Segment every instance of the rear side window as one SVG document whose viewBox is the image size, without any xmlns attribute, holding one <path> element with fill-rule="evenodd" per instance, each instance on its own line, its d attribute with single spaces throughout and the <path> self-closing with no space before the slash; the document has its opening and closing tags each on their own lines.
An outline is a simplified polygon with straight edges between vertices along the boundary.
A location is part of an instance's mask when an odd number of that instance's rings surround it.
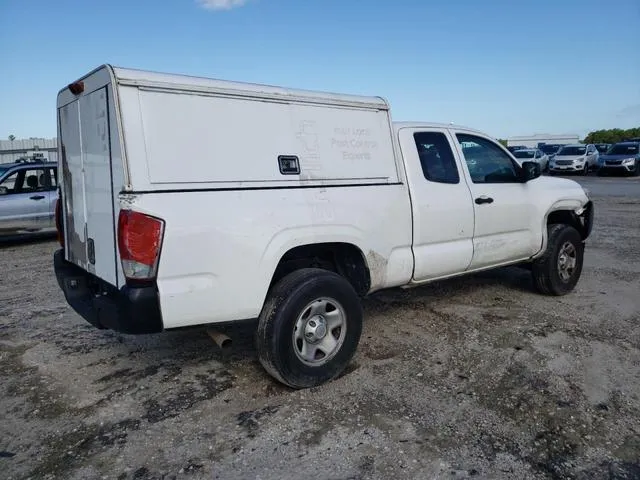
<svg viewBox="0 0 640 480">
<path fill-rule="evenodd" d="M 456 184 L 459 183 L 459 174 L 453 153 L 447 137 L 442 132 L 419 132 L 414 134 L 414 139 L 419 156 L 422 169 L 424 176 L 428 181 L 440 183 Z"/>
</svg>

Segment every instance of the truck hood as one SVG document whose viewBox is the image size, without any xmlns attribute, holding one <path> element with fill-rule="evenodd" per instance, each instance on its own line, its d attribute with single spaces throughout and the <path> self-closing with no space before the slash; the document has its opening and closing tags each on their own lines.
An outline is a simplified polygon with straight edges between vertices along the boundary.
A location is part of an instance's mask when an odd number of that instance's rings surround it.
<svg viewBox="0 0 640 480">
<path fill-rule="evenodd" d="M 582 206 L 589 200 L 586 190 L 576 181 L 570 179 L 542 176 L 534 180 L 537 189 L 558 199 L 574 199 L 579 201 Z"/>
<path fill-rule="evenodd" d="M 607 155 L 601 154 L 599 158 L 603 161 L 610 160 L 620 160 L 630 158 L 634 158 L 637 156 L 633 154 L 627 154 Z"/>
<path fill-rule="evenodd" d="M 553 189 L 560 189 L 564 190 L 571 189 L 576 189 L 583 190 L 581 185 L 577 182 L 573 180 L 569 179 L 555 177 L 545 176 L 539 176 L 535 181 L 542 186 L 546 188 Z"/>
</svg>

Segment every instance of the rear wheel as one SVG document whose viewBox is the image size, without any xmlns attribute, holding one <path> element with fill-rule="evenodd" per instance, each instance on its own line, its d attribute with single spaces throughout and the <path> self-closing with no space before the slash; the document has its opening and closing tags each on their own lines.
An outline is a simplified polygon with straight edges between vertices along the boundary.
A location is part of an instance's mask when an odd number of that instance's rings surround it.
<svg viewBox="0 0 640 480">
<path fill-rule="evenodd" d="M 260 362 L 269 374 L 279 381 L 293 388 L 307 388 L 317 386 L 333 379 L 342 373 L 354 355 L 361 335 L 363 314 L 359 297 L 352 286 L 344 277 L 330 271 L 309 268 L 295 271 L 280 280 L 271 291 L 260 315 L 256 338 L 256 344 Z"/>
<path fill-rule="evenodd" d="M 543 294 L 560 296 L 571 292 L 575 287 L 581 275 L 583 263 L 584 244 L 580 235 L 573 226 L 562 224 L 553 224 L 548 227 L 548 241 L 545 253 L 532 264 L 532 275 L 536 289 Z"/>
</svg>

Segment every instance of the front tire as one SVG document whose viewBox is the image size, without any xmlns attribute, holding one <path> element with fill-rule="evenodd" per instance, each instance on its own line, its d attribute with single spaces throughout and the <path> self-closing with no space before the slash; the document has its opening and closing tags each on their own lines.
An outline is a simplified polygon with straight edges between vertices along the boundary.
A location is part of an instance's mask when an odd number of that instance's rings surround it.
<svg viewBox="0 0 640 480">
<path fill-rule="evenodd" d="M 344 371 L 355 353 L 361 336 L 363 315 L 360 300 L 352 285 L 343 277 L 327 270 L 308 268 L 292 272 L 277 283 L 270 293 L 260 315 L 256 338 L 256 345 L 260 362 L 267 372 L 283 384 L 296 389 L 315 387 L 334 379 Z"/>
<path fill-rule="evenodd" d="M 568 294 L 574 289 L 581 275 L 583 265 L 584 249 L 584 243 L 578 231 L 573 226 L 562 224 L 553 224 L 548 227 L 548 241 L 545 253 L 539 258 L 535 260 L 532 266 L 532 274 L 536 290 L 542 294 L 559 296 Z"/>
</svg>

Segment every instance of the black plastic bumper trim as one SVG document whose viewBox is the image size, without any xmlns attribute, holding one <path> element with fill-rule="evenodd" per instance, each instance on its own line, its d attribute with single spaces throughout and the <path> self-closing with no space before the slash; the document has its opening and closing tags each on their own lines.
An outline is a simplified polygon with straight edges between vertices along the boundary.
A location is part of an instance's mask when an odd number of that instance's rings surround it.
<svg viewBox="0 0 640 480">
<path fill-rule="evenodd" d="M 126 286 L 118 289 L 65 260 L 63 248 L 54 252 L 54 268 L 57 281 L 64 294 L 68 304 L 84 319 L 93 326 L 100 329 L 109 329 L 128 334 L 146 334 L 163 332 L 163 326 L 158 291 L 155 285 L 138 287 Z"/>
</svg>

